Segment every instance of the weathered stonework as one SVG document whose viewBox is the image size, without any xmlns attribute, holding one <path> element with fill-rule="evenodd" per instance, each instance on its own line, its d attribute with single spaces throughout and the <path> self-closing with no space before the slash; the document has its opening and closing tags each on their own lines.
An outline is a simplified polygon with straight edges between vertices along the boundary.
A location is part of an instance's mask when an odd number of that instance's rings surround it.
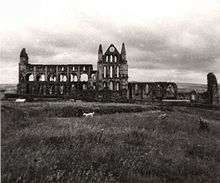
<svg viewBox="0 0 220 183">
<path fill-rule="evenodd" d="M 208 103 L 214 105 L 218 105 L 219 103 L 218 85 L 217 80 L 214 74 L 212 73 L 208 73 L 207 78 L 207 89 L 208 99 Z"/>
<path fill-rule="evenodd" d="M 175 83 L 171 82 L 129 82 L 128 85 L 129 93 L 128 91 L 128 96 L 129 100 L 149 101 L 156 101 L 164 99 L 176 99 L 177 95 L 177 86 Z"/>
<path fill-rule="evenodd" d="M 20 55 L 19 72 L 19 82 L 17 86 L 17 90 L 19 94 L 34 97 L 64 97 L 87 100 L 110 101 L 126 101 L 130 100 L 139 101 L 139 100 L 146 101 L 155 101 L 165 99 L 175 99 L 177 95 L 177 86 L 175 83 L 165 82 L 146 83 L 134 82 L 128 82 L 128 66 L 126 56 L 126 51 L 124 43 L 122 45 L 121 52 L 118 51 L 116 47 L 112 44 L 109 46 L 105 53 L 103 53 L 102 45 L 99 46 L 98 54 L 97 71 L 93 70 L 93 66 L 89 64 L 78 64 L 56 65 L 33 64 L 29 64 L 29 59 L 25 49 L 23 48 Z"/>
</svg>

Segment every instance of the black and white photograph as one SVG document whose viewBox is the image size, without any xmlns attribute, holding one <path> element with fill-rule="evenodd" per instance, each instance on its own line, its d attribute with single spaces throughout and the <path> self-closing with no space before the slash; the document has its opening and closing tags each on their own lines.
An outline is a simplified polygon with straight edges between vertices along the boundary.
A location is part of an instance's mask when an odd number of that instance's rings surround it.
<svg viewBox="0 0 220 183">
<path fill-rule="evenodd" d="M 220 182 L 220 0 L 18 0 L 2 0 L 0 4 L 0 69 L 1 147 L 1 183 L 215 183 Z"/>
</svg>

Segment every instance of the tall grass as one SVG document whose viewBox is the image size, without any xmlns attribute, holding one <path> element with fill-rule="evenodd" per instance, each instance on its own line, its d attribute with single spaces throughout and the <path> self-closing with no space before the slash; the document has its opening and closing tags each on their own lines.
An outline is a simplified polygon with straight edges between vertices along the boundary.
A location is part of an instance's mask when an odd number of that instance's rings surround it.
<svg viewBox="0 0 220 183">
<path fill-rule="evenodd" d="M 36 110 L 36 106 L 21 108 L 10 104 L 10 106 L 2 107 L 2 123 L 5 127 L 2 131 L 2 182 L 115 182 L 218 182 L 219 178 L 220 146 L 219 142 L 220 126 L 219 119 L 210 117 L 210 132 L 198 132 L 198 117 L 195 113 L 184 108 L 179 109 L 166 110 L 168 117 L 162 120 L 159 116 L 163 112 L 159 110 L 149 110 L 144 112 L 132 113 L 119 113 L 111 114 L 112 107 L 108 115 L 101 113 L 92 118 L 87 118 L 68 116 L 69 107 L 59 106 L 57 111 L 62 113 L 62 110 L 67 111 L 66 115 L 53 115 L 43 112 L 46 108 L 39 109 L 39 115 L 34 115 L 30 113 L 31 109 Z M 79 105 L 84 109 L 92 110 L 91 106 L 85 106 Z M 110 105 L 104 105 L 101 109 L 105 110 Z M 118 106 L 111 105 L 115 111 Z M 207 111 L 203 110 L 204 116 Z M 213 111 L 212 115 L 218 114 Z M 131 106 L 129 105 L 125 110 Z"/>
</svg>

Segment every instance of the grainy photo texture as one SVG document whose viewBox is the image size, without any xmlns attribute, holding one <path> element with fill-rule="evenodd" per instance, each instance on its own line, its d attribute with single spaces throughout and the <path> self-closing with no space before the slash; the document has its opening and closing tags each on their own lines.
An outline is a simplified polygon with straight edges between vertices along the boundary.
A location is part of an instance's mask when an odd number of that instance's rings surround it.
<svg viewBox="0 0 220 183">
<path fill-rule="evenodd" d="M 1 3 L 1 56 L 0 79 L 1 113 L 1 181 L 7 183 L 13 182 L 28 183 L 50 182 L 67 183 L 184 183 L 207 183 L 220 182 L 220 90 L 219 86 L 220 72 L 220 0 L 214 0 L 116 0 L 37 0 L 24 0 L 16 1 L 8 0 Z"/>
</svg>

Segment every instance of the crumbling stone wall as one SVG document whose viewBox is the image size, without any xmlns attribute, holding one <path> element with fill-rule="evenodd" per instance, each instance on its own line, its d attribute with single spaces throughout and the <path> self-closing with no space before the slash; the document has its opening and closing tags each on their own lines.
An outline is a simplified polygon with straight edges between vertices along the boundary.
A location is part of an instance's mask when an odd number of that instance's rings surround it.
<svg viewBox="0 0 220 183">
<path fill-rule="evenodd" d="M 58 96 L 59 95 L 74 95 L 78 91 L 95 89 L 96 75 L 96 71 L 93 70 L 93 66 L 90 64 L 79 64 L 57 65 L 30 64 L 28 62 L 28 55 L 26 52 L 25 48 L 23 48 L 20 55 L 19 70 L 19 82 L 17 88 L 19 94 L 40 95 Z"/>
<path fill-rule="evenodd" d="M 207 89 L 208 99 L 208 103 L 212 105 L 218 105 L 219 103 L 218 85 L 216 77 L 213 73 L 208 73 L 207 78 Z"/>
<path fill-rule="evenodd" d="M 19 70 L 19 81 L 17 88 L 18 93 L 22 95 L 27 95 L 35 97 L 63 97 L 87 100 L 108 101 L 121 101 L 134 100 L 152 101 L 166 99 L 175 99 L 177 94 L 177 85 L 174 83 L 165 82 L 143 83 L 139 82 L 133 83 L 128 83 L 128 68 L 125 46 L 123 42 L 120 53 L 112 43 L 103 54 L 102 45 L 99 46 L 98 55 L 97 71 L 93 70 L 93 66 L 90 64 L 74 64 L 58 65 L 36 64 L 30 64 L 28 55 L 26 52 L 25 48 L 23 48 L 20 55 Z"/>
<path fill-rule="evenodd" d="M 169 82 L 129 82 L 128 85 L 128 98 L 131 100 L 153 101 L 158 101 L 164 99 L 176 99 L 177 97 L 177 86 L 175 83 Z"/>
</svg>

